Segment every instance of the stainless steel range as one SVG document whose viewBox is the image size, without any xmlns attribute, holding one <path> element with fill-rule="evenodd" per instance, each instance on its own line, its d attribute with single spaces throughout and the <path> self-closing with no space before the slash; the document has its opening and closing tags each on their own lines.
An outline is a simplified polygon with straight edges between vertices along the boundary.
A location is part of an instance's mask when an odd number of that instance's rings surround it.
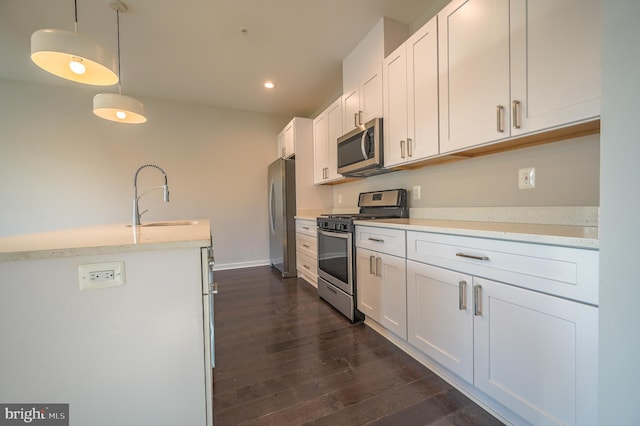
<svg viewBox="0 0 640 426">
<path fill-rule="evenodd" d="M 364 317 L 357 309 L 356 275 L 354 233 L 355 227 L 353 221 L 388 218 L 408 218 L 407 195 L 406 189 L 394 189 L 381 191 L 360 193 L 358 204 L 360 213 L 348 214 L 324 215 L 317 218 L 318 234 L 318 295 L 325 300 L 353 322 L 361 321 Z"/>
</svg>

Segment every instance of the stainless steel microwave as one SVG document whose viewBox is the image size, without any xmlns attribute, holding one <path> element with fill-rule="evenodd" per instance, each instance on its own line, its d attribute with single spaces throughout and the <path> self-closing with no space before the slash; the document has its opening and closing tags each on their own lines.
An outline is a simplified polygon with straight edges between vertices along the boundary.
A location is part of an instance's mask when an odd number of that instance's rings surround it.
<svg viewBox="0 0 640 426">
<path fill-rule="evenodd" d="M 353 130 L 341 137 L 337 141 L 337 151 L 338 173 L 344 176 L 353 176 L 357 177 L 368 176 L 383 173 L 390 171 L 383 168 L 383 137 L 382 118 L 376 118 L 366 122 L 363 126 Z"/>
</svg>

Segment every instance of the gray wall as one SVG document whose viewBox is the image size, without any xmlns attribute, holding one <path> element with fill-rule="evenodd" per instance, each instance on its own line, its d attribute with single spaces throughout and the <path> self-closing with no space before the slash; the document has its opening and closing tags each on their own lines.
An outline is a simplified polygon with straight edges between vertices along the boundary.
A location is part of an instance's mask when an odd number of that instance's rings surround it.
<svg viewBox="0 0 640 426">
<path fill-rule="evenodd" d="M 93 95 L 97 89 L 55 87 L 0 80 L 0 236 L 111 223 L 127 223 L 131 221 L 133 176 L 139 165 L 153 162 L 167 171 L 171 193 L 171 203 L 163 203 L 160 191 L 149 193 L 140 202 L 141 210 L 149 209 L 142 221 L 202 218 L 211 220 L 217 263 L 224 266 L 249 266 L 268 262 L 267 166 L 276 157 L 276 137 L 288 118 L 233 110 L 147 99 L 141 99 L 145 104 L 150 122 L 143 125 L 124 125 L 99 119 L 91 112 Z M 140 175 L 139 190 L 162 183 L 161 174 L 153 169 L 145 169 Z"/>
<path fill-rule="evenodd" d="M 640 203 L 639 199 L 640 169 L 637 162 L 640 157 L 640 139 L 638 135 L 638 126 L 640 90 L 638 75 L 640 68 L 640 28 L 637 21 L 640 16 L 640 3 L 636 0 L 603 0 L 604 39 L 601 180 L 600 265 L 600 368 L 600 425 L 640 425 L 640 411 L 638 407 L 638 385 L 640 381 L 640 367 L 638 362 L 640 351 L 640 308 L 640 287 L 635 268 L 640 252 L 638 244 L 640 237 Z"/>
<path fill-rule="evenodd" d="M 358 192 L 395 188 L 406 188 L 411 192 L 414 185 L 421 185 L 421 200 L 413 200 L 410 193 L 410 207 L 473 207 L 496 206 L 599 206 L 599 134 L 481 157 L 408 171 L 400 171 L 334 186 L 334 207 L 347 208 L 356 206 Z M 518 168 L 536 167 L 536 189 L 519 190 L 517 184 Z M 338 204 L 340 194 L 343 202 Z"/>
</svg>

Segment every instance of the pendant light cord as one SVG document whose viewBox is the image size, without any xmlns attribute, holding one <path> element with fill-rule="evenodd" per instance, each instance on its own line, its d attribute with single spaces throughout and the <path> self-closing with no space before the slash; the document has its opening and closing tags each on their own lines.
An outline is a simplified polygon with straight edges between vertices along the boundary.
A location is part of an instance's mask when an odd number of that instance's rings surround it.
<svg viewBox="0 0 640 426">
<path fill-rule="evenodd" d="M 77 4 L 77 0 L 74 0 L 74 27 L 75 33 L 77 36 L 78 32 L 78 17 Z"/>
<path fill-rule="evenodd" d="M 117 33 L 117 46 L 118 68 L 118 86 L 119 94 L 121 95 L 122 78 L 121 75 L 121 62 L 120 55 L 121 57 L 120 46 L 120 27 L 119 14 L 120 12 L 118 8 L 116 8 Z"/>
</svg>

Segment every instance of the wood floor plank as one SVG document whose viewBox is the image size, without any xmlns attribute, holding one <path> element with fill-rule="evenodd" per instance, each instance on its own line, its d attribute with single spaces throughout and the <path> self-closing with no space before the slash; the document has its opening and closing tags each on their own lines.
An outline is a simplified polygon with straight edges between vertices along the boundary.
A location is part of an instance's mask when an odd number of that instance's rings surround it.
<svg viewBox="0 0 640 426">
<path fill-rule="evenodd" d="M 362 324 L 352 324 L 342 315 L 318 297 L 316 289 L 301 279 L 282 279 L 270 266 L 217 272 L 215 277 L 220 289 L 215 301 L 216 353 L 216 367 L 214 371 L 214 422 L 216 426 L 237 425 L 374 425 L 497 425 L 502 424 L 437 376 L 374 331 Z"/>
</svg>

